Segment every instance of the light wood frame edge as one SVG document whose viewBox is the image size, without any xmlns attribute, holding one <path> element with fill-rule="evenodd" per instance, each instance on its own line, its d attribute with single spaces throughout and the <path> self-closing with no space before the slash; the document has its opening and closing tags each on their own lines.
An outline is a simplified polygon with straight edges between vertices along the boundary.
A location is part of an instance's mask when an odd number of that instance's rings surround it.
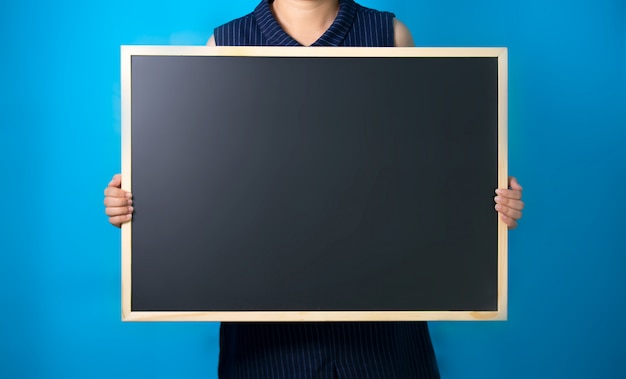
<svg viewBox="0 0 626 379">
<path fill-rule="evenodd" d="M 133 46 L 121 46 L 121 101 L 122 145 L 121 153 L 122 171 L 122 189 L 132 193 L 131 154 L 131 61 L 134 50 Z M 122 283 L 121 287 L 122 293 L 122 319 L 125 320 L 131 315 L 131 283 L 132 279 L 131 275 L 132 231 L 132 222 L 127 222 L 122 225 L 121 229 L 121 241 Z"/>
<path fill-rule="evenodd" d="M 498 57 L 498 188 L 508 188 L 508 48 L 353 48 L 321 47 L 308 48 L 262 47 L 217 47 L 195 46 L 121 46 L 122 155 L 122 188 L 132 193 L 131 170 L 131 103 L 130 72 L 132 55 L 201 56 L 206 55 L 241 56 L 347 57 Z M 264 312 L 252 311 L 230 312 L 131 312 L 131 274 L 132 222 L 122 225 L 122 321 L 326 321 L 424 321 L 447 320 L 506 320 L 508 307 L 508 227 L 499 219 L 498 224 L 498 310 L 494 312 L 488 311 L 350 311 L 308 311 L 300 312 L 288 311 Z"/>
<path fill-rule="evenodd" d="M 498 58 L 498 188 L 508 188 L 508 79 L 508 49 L 503 48 L 499 51 Z M 508 312 L 508 226 L 499 218 L 498 241 L 498 311 L 502 320 L 506 320 Z"/>
<path fill-rule="evenodd" d="M 153 322 L 166 321 L 214 321 L 247 322 L 299 321 L 306 322 L 331 321 L 434 321 L 475 320 L 479 321 L 502 320 L 502 316 L 497 312 L 470 312 L 462 311 L 456 312 L 434 311 L 300 311 L 270 311 L 210 312 L 144 312 L 137 311 L 129 313 L 123 321 L 149 321 Z"/>
</svg>

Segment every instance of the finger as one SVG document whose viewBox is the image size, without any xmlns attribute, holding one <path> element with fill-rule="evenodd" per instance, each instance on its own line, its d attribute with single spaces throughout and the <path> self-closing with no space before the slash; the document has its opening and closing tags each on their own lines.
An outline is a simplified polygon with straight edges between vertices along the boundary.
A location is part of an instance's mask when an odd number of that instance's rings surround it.
<svg viewBox="0 0 626 379">
<path fill-rule="evenodd" d="M 522 211 L 524 207 L 524 202 L 521 200 L 517 200 L 509 198 L 502 196 L 496 196 L 495 198 L 494 196 L 494 201 L 498 204 L 500 204 L 519 211 Z"/>
<path fill-rule="evenodd" d="M 520 191 L 524 190 L 523 189 L 521 185 L 520 185 L 516 178 L 511 176 L 509 179 L 508 183 L 510 189 Z"/>
<path fill-rule="evenodd" d="M 522 198 L 522 193 L 523 189 L 515 177 L 509 177 L 508 185 L 508 189 L 499 188 L 495 191 L 498 195 L 513 199 L 518 200 Z"/>
<path fill-rule="evenodd" d="M 135 209 L 131 206 L 127 206 L 123 207 L 108 207 L 104 210 L 108 217 L 117 216 L 132 214 L 133 210 Z"/>
<path fill-rule="evenodd" d="M 111 186 L 120 188 L 121 186 L 121 174 L 115 174 L 112 179 L 109 183 L 108 186 Z"/>
<path fill-rule="evenodd" d="M 133 200 L 125 197 L 119 198 L 121 197 L 105 197 L 104 201 L 104 205 L 107 207 L 116 207 L 129 206 L 133 204 Z"/>
<path fill-rule="evenodd" d="M 511 218 L 505 215 L 501 214 L 500 219 L 506 224 L 510 230 L 515 229 L 518 225 L 517 220 Z"/>
<path fill-rule="evenodd" d="M 109 219 L 109 222 L 115 226 L 120 227 L 121 227 L 121 224 L 125 223 L 131 220 L 132 219 L 132 215 L 130 214 L 126 215 L 110 217 Z"/>
<path fill-rule="evenodd" d="M 495 193 L 500 196 L 503 197 L 515 200 L 520 200 L 522 197 L 522 191 L 518 190 L 506 189 L 496 189 Z"/>
<path fill-rule="evenodd" d="M 122 198 L 130 199 L 132 198 L 132 194 L 120 188 L 110 186 L 105 189 L 104 193 L 105 197 L 109 197 Z"/>
<path fill-rule="evenodd" d="M 522 212 L 518 210 L 504 206 L 500 204 L 496 204 L 495 207 L 496 211 L 497 211 L 501 214 L 513 219 L 517 220 L 521 218 L 522 216 Z"/>
</svg>

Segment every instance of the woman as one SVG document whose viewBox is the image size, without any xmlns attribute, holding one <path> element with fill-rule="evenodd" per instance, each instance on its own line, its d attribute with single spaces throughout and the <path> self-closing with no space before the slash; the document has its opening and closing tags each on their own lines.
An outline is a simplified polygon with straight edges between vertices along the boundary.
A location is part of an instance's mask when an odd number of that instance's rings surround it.
<svg viewBox="0 0 626 379">
<path fill-rule="evenodd" d="M 224 379 L 240 378 L 440 378 L 427 324 L 423 322 L 329 322 L 325 323 L 221 323 L 219 376 Z M 392 13 L 381 12 L 363 7 L 350 0 L 263 0 L 252 13 L 217 28 L 206 45 L 213 46 L 227 45 L 284 46 L 362 46 L 371 47 L 414 46 L 410 31 Z M 105 190 L 106 213 L 113 225 L 118 226 L 131 220 L 133 211 L 132 195 L 121 190 L 121 177 L 116 174 Z M 521 187 L 515 179 L 511 177 L 509 189 L 496 189 L 496 209 L 510 229 L 516 227 L 522 212 Z"/>
</svg>

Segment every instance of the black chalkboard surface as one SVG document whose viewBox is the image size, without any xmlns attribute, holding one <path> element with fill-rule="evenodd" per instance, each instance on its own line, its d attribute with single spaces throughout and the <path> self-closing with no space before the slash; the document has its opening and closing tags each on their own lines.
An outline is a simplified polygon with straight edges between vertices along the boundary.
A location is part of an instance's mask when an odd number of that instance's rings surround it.
<svg viewBox="0 0 626 379">
<path fill-rule="evenodd" d="M 364 49 L 123 47 L 123 186 L 134 194 L 135 213 L 132 223 L 123 228 L 123 319 L 128 320 L 369 320 L 502 319 L 506 317 L 506 230 L 493 208 L 494 188 L 506 185 L 506 49 Z"/>
</svg>

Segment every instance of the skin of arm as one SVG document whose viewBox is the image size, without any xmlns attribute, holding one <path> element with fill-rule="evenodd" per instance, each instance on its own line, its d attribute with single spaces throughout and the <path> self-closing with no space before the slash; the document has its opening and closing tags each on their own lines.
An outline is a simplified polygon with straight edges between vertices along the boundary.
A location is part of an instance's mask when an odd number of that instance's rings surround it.
<svg viewBox="0 0 626 379">
<path fill-rule="evenodd" d="M 117 174 L 112 179 L 107 186 L 104 192 L 105 200 L 104 198 L 105 212 L 109 218 L 109 222 L 116 227 L 120 227 L 122 223 L 129 222 L 132 218 L 132 213 L 134 212 L 132 194 L 121 189 L 121 175 Z M 496 189 L 495 204 L 495 210 L 499 213 L 502 220 L 511 230 L 517 227 L 517 222 L 522 216 L 522 211 L 524 207 L 522 200 L 522 187 L 514 177 L 509 177 L 509 187 L 505 189 Z M 397 47 L 415 47 L 414 41 L 410 32 L 406 25 L 397 19 L 394 19 L 394 45 Z M 215 39 L 212 35 L 207 42 L 206 46 L 216 46 Z"/>
<path fill-rule="evenodd" d="M 494 198 L 495 204 L 495 209 L 500 215 L 501 220 L 507 225 L 509 230 L 515 229 L 518 225 L 518 221 L 522 216 L 522 212 L 524 205 L 522 199 L 522 188 L 515 177 L 509 177 L 507 189 L 495 189 L 496 195 Z M 394 43 L 395 47 L 415 47 L 414 41 L 408 28 L 398 19 L 394 19 Z"/>
<path fill-rule="evenodd" d="M 411 34 L 408 28 L 400 21 L 396 18 L 394 21 L 394 43 L 395 47 L 414 47 L 415 45 Z"/>
</svg>

